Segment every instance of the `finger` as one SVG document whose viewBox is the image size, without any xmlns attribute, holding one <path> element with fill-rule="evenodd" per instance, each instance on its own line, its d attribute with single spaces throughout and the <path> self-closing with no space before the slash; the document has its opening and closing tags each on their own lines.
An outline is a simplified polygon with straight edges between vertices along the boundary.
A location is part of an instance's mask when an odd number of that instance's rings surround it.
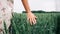
<svg viewBox="0 0 60 34">
<path fill-rule="evenodd" d="M 35 18 L 37 18 L 36 15 Z"/>
<path fill-rule="evenodd" d="M 32 20 L 32 24 L 35 24 L 35 21 L 33 17 Z"/>
<path fill-rule="evenodd" d="M 31 26 L 32 24 L 32 19 L 31 18 L 29 19 Z"/>
<path fill-rule="evenodd" d="M 35 25 L 36 23 L 36 19 L 34 19 Z"/>
<path fill-rule="evenodd" d="M 34 18 L 37 19 L 36 15 Z"/>
<path fill-rule="evenodd" d="M 32 19 L 31 18 L 27 18 L 27 21 L 28 19 L 30 23 L 32 26 Z"/>
<path fill-rule="evenodd" d="M 27 20 L 30 20 L 28 17 Z"/>
<path fill-rule="evenodd" d="M 32 22 L 34 25 L 34 18 L 32 18 Z"/>
<path fill-rule="evenodd" d="M 33 24 L 36 24 L 36 21 L 34 17 L 33 22 Z"/>
</svg>

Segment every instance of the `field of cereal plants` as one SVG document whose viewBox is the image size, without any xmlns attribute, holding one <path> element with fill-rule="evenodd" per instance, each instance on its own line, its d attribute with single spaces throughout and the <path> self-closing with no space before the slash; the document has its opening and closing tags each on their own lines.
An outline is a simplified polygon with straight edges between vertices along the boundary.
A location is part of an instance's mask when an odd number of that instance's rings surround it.
<svg viewBox="0 0 60 34">
<path fill-rule="evenodd" d="M 37 23 L 34 25 L 30 25 L 29 21 L 27 21 L 26 13 L 18 14 L 20 13 L 13 13 L 13 17 L 11 21 L 11 27 L 9 29 L 10 33 L 13 34 L 60 34 L 60 13 L 51 13 L 47 12 L 49 13 L 34 13 L 37 17 Z M 7 31 L 6 33 L 8 33 Z"/>
</svg>

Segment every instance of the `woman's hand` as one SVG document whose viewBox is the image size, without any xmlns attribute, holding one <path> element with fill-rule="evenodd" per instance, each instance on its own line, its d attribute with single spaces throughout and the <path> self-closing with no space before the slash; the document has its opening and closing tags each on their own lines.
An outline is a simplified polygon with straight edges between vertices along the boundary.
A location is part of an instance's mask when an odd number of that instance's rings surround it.
<svg viewBox="0 0 60 34">
<path fill-rule="evenodd" d="M 22 0 L 22 3 L 27 13 L 27 18 L 30 22 L 31 26 L 33 24 L 36 24 L 36 16 L 31 12 L 28 2 L 28 0 Z"/>
<path fill-rule="evenodd" d="M 36 18 L 37 18 L 32 12 L 28 12 L 27 14 L 27 18 L 30 22 L 31 26 L 33 24 L 36 24 Z"/>
</svg>

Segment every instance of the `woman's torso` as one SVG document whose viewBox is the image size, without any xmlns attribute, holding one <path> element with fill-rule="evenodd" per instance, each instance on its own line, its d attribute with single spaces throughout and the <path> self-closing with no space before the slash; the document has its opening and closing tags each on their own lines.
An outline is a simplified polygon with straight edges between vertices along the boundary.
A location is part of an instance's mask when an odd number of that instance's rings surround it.
<svg viewBox="0 0 60 34">
<path fill-rule="evenodd" d="M 14 9 L 9 5 L 13 5 L 11 3 L 6 0 L 0 0 L 0 17 L 3 17 L 4 14 L 9 15 L 10 15 L 12 11 L 10 10 Z"/>
</svg>

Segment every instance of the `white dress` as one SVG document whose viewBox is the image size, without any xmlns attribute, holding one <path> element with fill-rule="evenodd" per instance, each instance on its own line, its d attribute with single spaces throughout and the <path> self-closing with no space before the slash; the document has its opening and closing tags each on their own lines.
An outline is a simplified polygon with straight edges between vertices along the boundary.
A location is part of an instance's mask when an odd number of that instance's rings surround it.
<svg viewBox="0 0 60 34">
<path fill-rule="evenodd" d="M 21 0 L 14 0 L 14 2 L 13 11 L 21 14 L 24 9 L 23 5 L 22 4 Z"/>
<path fill-rule="evenodd" d="M 12 14 L 12 10 L 13 8 L 9 5 L 12 5 L 11 2 L 6 1 L 8 0 L 0 0 L 0 29 L 4 30 L 4 21 L 5 21 L 7 28 L 8 29 L 11 23 L 10 20 L 12 16 L 12 15 L 11 12 Z"/>
</svg>

